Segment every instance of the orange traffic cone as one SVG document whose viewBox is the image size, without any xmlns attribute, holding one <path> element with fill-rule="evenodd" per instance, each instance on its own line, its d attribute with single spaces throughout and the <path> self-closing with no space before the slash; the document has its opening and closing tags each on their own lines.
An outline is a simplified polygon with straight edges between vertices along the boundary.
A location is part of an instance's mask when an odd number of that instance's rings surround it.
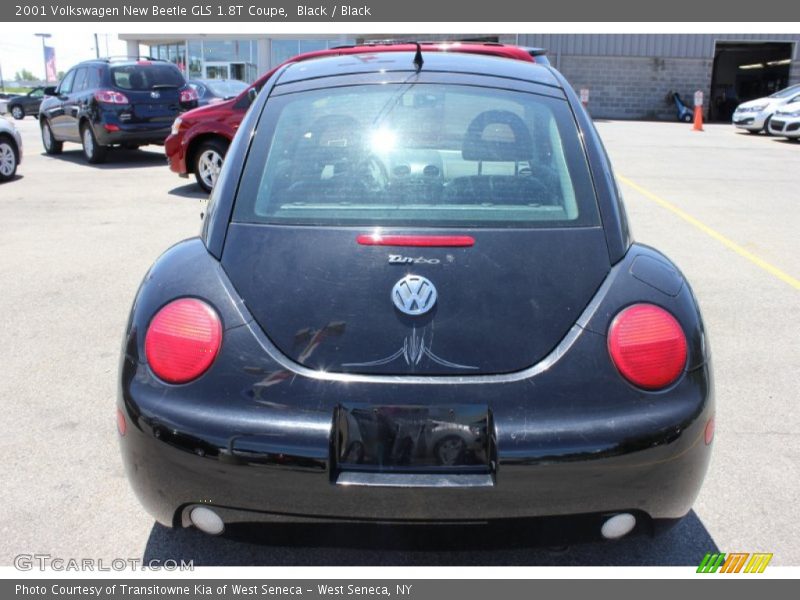
<svg viewBox="0 0 800 600">
<path fill-rule="evenodd" d="M 694 120 L 693 131 L 704 131 L 703 126 L 703 121 L 702 106 L 694 106 Z"/>
</svg>

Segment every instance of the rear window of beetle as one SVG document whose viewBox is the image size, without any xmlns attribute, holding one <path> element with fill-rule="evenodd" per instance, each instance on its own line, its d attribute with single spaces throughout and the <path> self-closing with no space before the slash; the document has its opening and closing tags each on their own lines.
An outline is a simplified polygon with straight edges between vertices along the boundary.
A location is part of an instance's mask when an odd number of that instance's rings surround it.
<svg viewBox="0 0 800 600">
<path fill-rule="evenodd" d="M 586 159 L 571 110 L 565 100 L 535 94 L 490 88 L 443 84 L 392 84 L 324 88 L 269 98 L 249 156 L 235 208 L 234 221 L 307 225 L 397 225 L 519 227 L 592 226 L 599 224 L 596 202 Z"/>
</svg>

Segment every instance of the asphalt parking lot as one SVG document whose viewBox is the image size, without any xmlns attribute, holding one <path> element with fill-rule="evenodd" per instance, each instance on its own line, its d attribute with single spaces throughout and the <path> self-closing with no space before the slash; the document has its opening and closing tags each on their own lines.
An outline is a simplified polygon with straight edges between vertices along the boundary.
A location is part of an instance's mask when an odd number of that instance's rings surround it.
<svg viewBox="0 0 800 600">
<path fill-rule="evenodd" d="M 800 565 L 800 525 L 796 516 L 800 495 L 800 269 L 800 144 L 734 132 L 729 125 L 710 125 L 700 134 L 684 123 L 602 122 L 597 123 L 620 179 L 635 239 L 661 249 L 683 269 L 699 298 L 711 342 L 717 398 L 717 435 L 711 468 L 693 512 L 678 526 L 657 539 L 642 537 L 553 549 L 523 529 L 498 534 L 489 527 L 276 526 L 241 539 L 212 539 L 193 530 L 173 532 L 154 524 L 129 490 L 118 454 L 114 413 L 120 343 L 130 305 L 139 282 L 153 260 L 171 244 L 199 232 L 203 196 L 192 183 L 169 172 L 160 147 L 113 153 L 106 165 L 87 166 L 77 145 L 66 145 L 62 156 L 44 156 L 35 119 L 16 122 L 24 137 L 25 155 L 16 180 L 0 186 L 0 397 L 3 413 L 1 480 L 5 486 L 0 524 L 0 565 L 12 565 L 16 554 L 48 554 L 58 557 L 193 559 L 195 564 L 244 565 L 696 565 L 706 551 L 774 553 L 773 565 Z"/>
</svg>

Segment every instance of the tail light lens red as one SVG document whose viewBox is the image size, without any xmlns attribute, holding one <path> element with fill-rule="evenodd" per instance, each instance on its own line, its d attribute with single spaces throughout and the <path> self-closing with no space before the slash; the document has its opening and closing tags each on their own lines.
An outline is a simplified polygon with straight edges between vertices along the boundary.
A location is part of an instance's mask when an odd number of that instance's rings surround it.
<svg viewBox="0 0 800 600">
<path fill-rule="evenodd" d="M 160 310 L 151 321 L 145 337 L 145 353 L 149 366 L 155 375 L 166 382 L 178 384 L 190 382 L 203 374 L 211 366 L 217 355 L 222 341 L 222 329 L 220 320 L 214 309 L 204 302 L 193 298 L 182 298 L 169 303 Z"/>
<path fill-rule="evenodd" d="M 705 428 L 704 433 L 704 440 L 706 445 L 710 445 L 714 439 L 715 427 L 715 418 L 711 417 L 708 421 Z"/>
<path fill-rule="evenodd" d="M 118 432 L 120 436 L 125 436 L 127 429 L 127 425 L 125 417 L 123 411 L 119 408 L 117 408 L 117 424 Z"/>
<path fill-rule="evenodd" d="M 191 87 L 187 87 L 180 91 L 180 103 L 186 103 L 198 100 L 198 95 L 195 89 Z"/>
<path fill-rule="evenodd" d="M 676 381 L 685 367 L 687 354 L 687 344 L 685 335 L 680 325 L 672 315 L 660 307 L 649 304 L 636 304 L 625 309 L 616 316 L 609 329 L 608 342 L 609 352 L 613 362 L 622 375 L 633 384 L 641 388 L 651 390 L 660 389 Z"/>
<path fill-rule="evenodd" d="M 127 96 L 120 92 L 112 90 L 99 90 L 94 93 L 94 97 L 98 102 L 110 104 L 128 104 L 129 102 Z"/>
</svg>

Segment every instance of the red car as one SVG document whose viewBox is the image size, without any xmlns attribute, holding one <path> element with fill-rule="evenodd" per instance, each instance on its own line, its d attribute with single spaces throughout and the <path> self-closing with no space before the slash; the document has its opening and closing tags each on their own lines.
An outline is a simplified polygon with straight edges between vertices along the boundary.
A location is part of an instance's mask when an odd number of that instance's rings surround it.
<svg viewBox="0 0 800 600">
<path fill-rule="evenodd" d="M 212 189 L 220 170 L 229 145 L 253 99 L 273 73 L 286 64 L 324 56 L 358 54 L 364 54 L 363 61 L 377 60 L 376 52 L 413 52 L 417 47 L 417 43 L 382 43 L 334 48 L 300 54 L 266 73 L 237 97 L 215 104 L 201 107 L 183 114 L 173 123 L 171 135 L 165 140 L 165 150 L 171 170 L 185 178 L 193 172 L 200 188 L 208 192 Z M 526 61 L 549 64 L 544 50 L 536 48 L 525 48 L 494 43 L 483 43 L 439 42 L 418 44 L 424 52 L 456 52 L 489 55 Z"/>
</svg>

